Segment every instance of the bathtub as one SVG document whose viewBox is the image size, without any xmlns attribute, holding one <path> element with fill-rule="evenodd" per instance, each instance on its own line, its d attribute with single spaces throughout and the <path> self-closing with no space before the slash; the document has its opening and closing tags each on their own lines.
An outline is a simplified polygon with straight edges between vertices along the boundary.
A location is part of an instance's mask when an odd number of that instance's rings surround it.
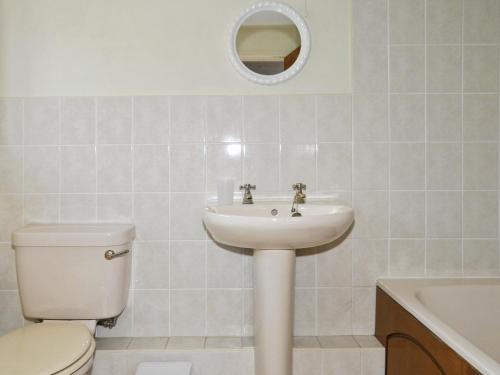
<svg viewBox="0 0 500 375">
<path fill-rule="evenodd" d="M 500 279 L 383 279 L 378 281 L 378 286 L 437 336 L 458 354 L 483 374 L 500 375 Z"/>
</svg>

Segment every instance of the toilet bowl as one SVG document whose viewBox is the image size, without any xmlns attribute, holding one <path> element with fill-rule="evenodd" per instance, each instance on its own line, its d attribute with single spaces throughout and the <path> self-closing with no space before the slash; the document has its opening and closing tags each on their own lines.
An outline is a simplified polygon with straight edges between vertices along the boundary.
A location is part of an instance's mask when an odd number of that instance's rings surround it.
<svg viewBox="0 0 500 375">
<path fill-rule="evenodd" d="M 95 349 L 94 333 L 97 321 L 106 320 L 112 324 L 125 308 L 127 303 L 130 279 L 132 242 L 135 236 L 135 226 L 126 224 L 55 224 L 51 225 L 31 225 L 15 231 L 11 237 L 16 259 L 16 267 L 22 310 L 25 317 L 43 321 L 10 332 L 0 338 L 0 375 L 88 375 L 92 367 Z"/>
<path fill-rule="evenodd" d="M 18 329 L 0 337 L 0 374 L 19 375 L 83 375 L 88 373 L 92 366 L 95 349 L 95 340 L 86 326 L 80 324 L 62 323 L 39 323 Z"/>
</svg>

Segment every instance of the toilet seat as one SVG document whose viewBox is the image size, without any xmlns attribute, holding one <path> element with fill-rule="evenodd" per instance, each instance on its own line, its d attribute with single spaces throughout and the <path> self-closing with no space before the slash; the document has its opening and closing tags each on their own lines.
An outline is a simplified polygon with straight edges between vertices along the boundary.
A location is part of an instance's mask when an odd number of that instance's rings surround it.
<svg viewBox="0 0 500 375">
<path fill-rule="evenodd" d="M 95 348 L 95 341 L 87 327 L 81 324 L 67 323 L 39 323 L 18 329 L 0 337 L 0 374 L 19 375 L 67 375 L 72 374 L 85 365 L 88 361 L 92 360 Z"/>
</svg>

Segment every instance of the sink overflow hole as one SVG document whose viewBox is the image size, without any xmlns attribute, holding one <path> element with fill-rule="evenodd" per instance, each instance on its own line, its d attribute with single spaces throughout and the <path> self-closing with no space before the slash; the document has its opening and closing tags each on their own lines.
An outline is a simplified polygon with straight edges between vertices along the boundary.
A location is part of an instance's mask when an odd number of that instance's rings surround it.
<svg viewBox="0 0 500 375">
<path fill-rule="evenodd" d="M 276 216 L 278 214 L 278 210 L 276 209 L 272 209 L 271 211 L 271 215 L 274 216 Z"/>
</svg>

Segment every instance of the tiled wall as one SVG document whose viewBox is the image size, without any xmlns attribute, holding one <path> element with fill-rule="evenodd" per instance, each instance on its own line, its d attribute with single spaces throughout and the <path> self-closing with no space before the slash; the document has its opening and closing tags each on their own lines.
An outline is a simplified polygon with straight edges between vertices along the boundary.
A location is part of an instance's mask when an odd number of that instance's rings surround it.
<svg viewBox="0 0 500 375">
<path fill-rule="evenodd" d="M 99 335 L 123 336 L 252 335 L 252 253 L 220 248 L 206 237 L 199 214 L 207 196 L 213 193 L 217 176 L 233 176 L 237 182 L 256 183 L 260 194 L 290 194 L 290 184 L 301 180 L 308 185 L 308 193 L 334 194 L 353 205 L 357 219 L 350 236 L 334 248 L 298 252 L 295 335 L 373 334 L 375 279 L 381 276 L 457 276 L 499 275 L 498 216 L 498 185 L 500 0 L 353 0 L 353 94 L 306 96 L 205 96 L 0 99 L 0 287 L 0 333 L 23 324 L 17 297 L 13 254 L 8 243 L 11 230 L 31 221 L 133 221 L 137 226 L 133 280 L 129 306 L 114 330 L 99 330 Z"/>
</svg>

